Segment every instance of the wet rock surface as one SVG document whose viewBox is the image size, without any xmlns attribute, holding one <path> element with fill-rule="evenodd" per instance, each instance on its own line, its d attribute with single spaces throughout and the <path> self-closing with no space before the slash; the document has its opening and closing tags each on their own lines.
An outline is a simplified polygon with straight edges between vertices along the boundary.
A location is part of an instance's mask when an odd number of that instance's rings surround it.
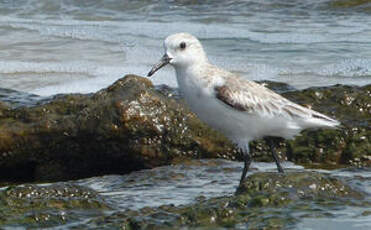
<svg viewBox="0 0 371 230">
<path fill-rule="evenodd" d="M 363 197 L 362 193 L 353 190 L 350 186 L 346 185 L 337 179 L 317 172 L 306 172 L 303 171 L 299 172 L 277 173 L 273 172 L 257 173 L 250 176 L 237 190 L 237 194 L 246 194 L 255 195 L 257 194 L 265 196 L 272 196 L 279 199 L 273 199 L 265 200 L 272 203 L 272 204 L 281 202 L 286 203 L 287 200 L 292 201 L 302 199 L 324 199 L 346 197 L 350 197 L 360 199 Z M 264 199 L 257 202 L 260 203 L 264 203 Z"/>
<path fill-rule="evenodd" d="M 306 219 L 311 219 L 315 222 L 328 218 L 335 222 L 350 216 L 358 226 L 369 216 L 369 208 L 371 204 L 369 193 L 370 179 L 370 171 L 355 168 L 323 172 L 313 172 L 292 164 L 284 175 L 275 172 L 273 163 L 254 163 L 243 186 L 237 188 L 241 164 L 233 161 L 216 159 L 214 160 L 193 160 L 170 166 L 165 166 L 131 173 L 127 175 L 113 175 L 59 183 L 33 185 L 27 184 L 0 189 L 0 228 L 28 228 L 109 229 L 276 229 L 300 229 L 299 225 Z M 340 212 L 348 208 L 346 216 Z M 144 199 L 144 205 L 136 205 Z"/>
<path fill-rule="evenodd" d="M 199 197 L 193 204 L 177 206 L 171 205 L 165 205 L 158 207 L 148 207 L 137 210 L 131 210 L 116 212 L 110 215 L 94 218 L 87 223 L 76 227 L 76 229 L 88 226 L 95 229 L 221 229 L 273 229 L 292 228 L 304 217 L 312 216 L 318 218 L 325 216 L 331 216 L 331 209 L 335 210 L 344 205 L 350 205 L 362 207 L 367 207 L 371 203 L 364 200 L 365 193 L 355 190 L 334 177 L 318 173 L 308 172 L 292 172 L 281 174 L 267 172 L 269 173 L 256 173 L 249 177 L 235 195 L 206 199 Z"/>
<path fill-rule="evenodd" d="M 31 228 L 49 227 L 58 226 L 71 222 L 74 222 L 83 217 L 86 218 L 101 215 L 110 208 L 104 203 L 104 199 L 93 190 L 76 185 L 64 183 L 59 183 L 55 184 L 42 186 L 29 184 L 25 184 L 20 186 L 12 186 L 0 191 L 0 226 Z M 76 213 L 79 213 L 79 218 L 76 217 Z"/>
<path fill-rule="evenodd" d="M 154 167 L 178 162 L 184 159 L 214 158 L 241 159 L 240 154 L 233 144 L 220 134 L 209 128 L 187 109 L 176 90 L 163 86 L 155 89 L 149 80 L 134 75 L 130 75 L 119 80 L 109 87 L 94 94 L 86 95 L 79 94 L 61 95 L 41 101 L 35 106 L 27 107 L 0 102 L 0 181 L 51 181 L 72 179 L 116 173 L 122 174 L 141 169 Z M 291 141 L 281 141 L 277 143 L 280 158 L 316 167 L 337 167 L 347 165 L 363 167 L 371 164 L 370 138 L 371 134 L 369 122 L 371 118 L 371 85 L 361 87 L 340 85 L 331 87 L 313 88 L 298 92 L 286 84 L 266 82 L 267 86 L 282 94 L 289 99 L 339 119 L 344 126 L 338 130 L 303 131 L 302 135 Z M 251 142 L 251 150 L 255 161 L 272 161 L 269 149 L 263 141 Z"/>
<path fill-rule="evenodd" d="M 336 130 L 331 130 L 327 129 L 321 130 L 306 130 L 293 140 L 287 141 L 281 141 L 277 143 L 278 151 L 283 159 L 287 159 L 297 163 L 303 163 L 311 166 L 324 167 L 340 167 L 346 165 L 350 165 L 360 167 L 367 167 L 371 165 L 371 130 L 370 126 L 371 116 L 371 85 L 361 87 L 353 86 L 336 85 L 331 87 L 311 88 L 305 90 L 285 92 L 282 95 L 290 100 L 326 114 L 337 119 L 342 123 L 342 127 Z M 253 142 L 251 147 L 253 154 L 258 159 L 269 161 L 267 152 L 268 148 L 263 141 Z"/>
<path fill-rule="evenodd" d="M 275 140 L 278 153 L 282 160 L 289 160 L 293 162 L 302 164 L 309 167 L 322 168 L 336 168 L 349 166 L 364 167 L 369 167 L 371 164 L 371 130 L 370 126 L 371 116 L 371 85 L 361 87 L 357 86 L 336 85 L 329 87 L 315 87 L 299 91 L 289 85 L 283 83 L 267 81 L 261 81 L 260 83 L 289 99 L 295 102 L 335 118 L 342 122 L 342 126 L 336 130 L 323 129 L 319 130 L 306 130 L 293 140 Z M 264 140 L 259 140 L 250 143 L 250 149 L 255 161 L 271 162 L 272 160 L 270 149 Z M 176 89 L 172 89 L 166 86 L 159 86 L 158 90 L 164 94 L 179 99 L 182 97 Z"/>
<path fill-rule="evenodd" d="M 210 158 L 221 157 L 233 159 L 238 155 L 234 146 L 220 134 L 210 129 L 200 121 L 184 106 L 156 91 L 148 79 L 135 76 L 126 76 L 109 87 L 94 94 L 90 95 L 73 94 L 69 95 L 58 95 L 49 102 L 45 104 L 28 108 L 24 107 L 13 109 L 2 103 L 0 109 L 0 180 L 6 181 L 61 180 L 81 178 L 97 175 L 117 173 L 121 174 L 145 168 L 149 168 L 171 163 L 178 158 Z"/>
</svg>

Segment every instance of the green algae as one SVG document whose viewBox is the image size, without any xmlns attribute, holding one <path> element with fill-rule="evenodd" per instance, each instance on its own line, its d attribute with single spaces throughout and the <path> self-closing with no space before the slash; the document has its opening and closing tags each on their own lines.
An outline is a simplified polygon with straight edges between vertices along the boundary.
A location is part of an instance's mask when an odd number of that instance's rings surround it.
<svg viewBox="0 0 371 230">
<path fill-rule="evenodd" d="M 17 186 L 11 186 L 0 192 L 0 222 L 0 226 L 5 226 L 35 228 L 59 226 L 79 219 L 74 214 L 83 211 L 87 215 L 95 216 L 103 213 L 110 208 L 98 194 L 92 190 L 80 186 L 63 183 L 41 186 L 28 184 Z"/>
<path fill-rule="evenodd" d="M 343 126 L 335 130 L 328 129 L 312 130 L 305 130 L 293 140 L 285 141 L 281 140 L 278 144 L 277 151 L 281 159 L 286 159 L 298 163 L 304 164 L 309 167 L 317 167 L 321 165 L 327 168 L 331 167 L 348 165 L 360 167 L 367 167 L 371 165 L 371 146 L 370 142 L 371 132 L 370 126 L 371 114 L 371 85 L 367 85 L 362 87 L 354 86 L 335 85 L 331 87 L 310 88 L 302 91 L 283 91 L 283 96 L 295 102 L 309 107 L 315 110 L 340 120 Z M 256 141 L 251 143 L 250 147 L 253 155 L 259 161 L 271 161 L 269 158 L 269 148 L 265 145 L 264 141 Z"/>
</svg>

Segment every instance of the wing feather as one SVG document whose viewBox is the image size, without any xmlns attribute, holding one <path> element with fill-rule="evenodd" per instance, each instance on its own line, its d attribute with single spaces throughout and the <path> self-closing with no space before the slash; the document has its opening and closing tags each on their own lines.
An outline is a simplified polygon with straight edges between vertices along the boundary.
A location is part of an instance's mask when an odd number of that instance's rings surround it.
<svg viewBox="0 0 371 230">
<path fill-rule="evenodd" d="M 222 86 L 214 87 L 216 97 L 223 103 L 239 111 L 248 113 L 252 115 L 257 115 L 263 117 L 270 117 L 268 118 L 281 117 L 298 122 L 306 122 L 314 124 L 318 123 L 318 126 L 335 126 L 339 124 L 339 122 L 324 115 L 294 103 L 267 88 L 255 82 L 245 80 L 238 78 L 233 78 L 233 80 L 227 79 Z"/>
</svg>

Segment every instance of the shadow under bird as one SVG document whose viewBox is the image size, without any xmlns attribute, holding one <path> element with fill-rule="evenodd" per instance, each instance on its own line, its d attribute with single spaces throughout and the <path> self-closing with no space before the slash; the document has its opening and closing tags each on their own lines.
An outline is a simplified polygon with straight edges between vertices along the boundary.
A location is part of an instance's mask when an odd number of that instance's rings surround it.
<svg viewBox="0 0 371 230">
<path fill-rule="evenodd" d="M 222 133 L 238 145 L 243 152 L 244 166 L 240 181 L 242 184 L 251 163 L 251 158 L 249 154 L 249 142 L 255 139 L 270 137 L 281 137 L 289 140 L 299 134 L 303 129 L 312 128 L 336 128 L 340 123 L 336 120 L 317 112 L 294 103 L 258 83 L 240 77 L 230 72 L 211 64 L 208 59 L 199 40 L 190 34 L 186 33 L 177 33 L 167 37 L 164 42 L 165 53 L 158 64 L 154 65 L 148 75 L 149 77 L 165 65 L 170 64 L 175 68 L 178 85 L 182 95 L 192 111 L 196 113 L 201 120 Z M 273 146 L 273 142 L 268 141 L 279 172 L 284 172 Z"/>
</svg>

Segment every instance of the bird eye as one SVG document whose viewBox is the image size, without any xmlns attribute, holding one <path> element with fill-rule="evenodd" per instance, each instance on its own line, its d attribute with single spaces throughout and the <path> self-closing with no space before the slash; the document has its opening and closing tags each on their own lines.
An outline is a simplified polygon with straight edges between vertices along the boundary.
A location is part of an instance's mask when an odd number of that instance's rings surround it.
<svg viewBox="0 0 371 230">
<path fill-rule="evenodd" d="M 185 42 L 181 42 L 180 44 L 180 48 L 183 49 L 187 48 L 186 47 L 186 43 Z"/>
</svg>

